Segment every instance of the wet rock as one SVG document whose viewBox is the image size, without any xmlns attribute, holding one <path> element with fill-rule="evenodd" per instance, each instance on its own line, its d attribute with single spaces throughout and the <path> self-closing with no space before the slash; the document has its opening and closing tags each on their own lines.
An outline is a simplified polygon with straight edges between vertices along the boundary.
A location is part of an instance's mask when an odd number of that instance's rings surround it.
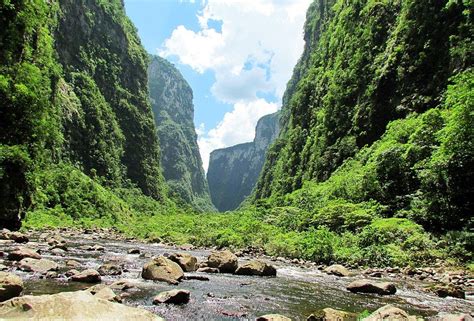
<svg viewBox="0 0 474 321">
<path fill-rule="evenodd" d="M 67 260 L 66 262 L 66 266 L 69 267 L 71 267 L 76 268 L 81 266 L 81 263 L 75 260 Z"/>
<path fill-rule="evenodd" d="M 310 315 L 307 319 L 307 321 L 355 321 L 357 320 L 357 316 L 356 314 L 344 311 L 332 309 L 333 308 L 325 308 L 319 313 L 315 313 Z"/>
<path fill-rule="evenodd" d="M 72 269 L 68 270 L 66 273 L 65 271 L 65 276 L 70 277 L 72 276 L 81 273 L 77 270 L 75 269 Z"/>
<path fill-rule="evenodd" d="M 219 273 L 219 269 L 215 268 L 207 267 L 201 267 L 203 268 L 199 268 L 196 272 L 207 273 Z"/>
<path fill-rule="evenodd" d="M 325 272 L 328 274 L 334 275 L 336 276 L 345 277 L 350 275 L 350 273 L 344 266 L 337 264 L 333 265 L 332 265 L 324 269 L 324 273 Z"/>
<path fill-rule="evenodd" d="M 0 271 L 7 271 L 8 269 L 8 267 L 2 264 L 0 264 Z"/>
<path fill-rule="evenodd" d="M 266 276 L 276 276 L 277 271 L 276 270 L 273 266 L 261 261 L 257 260 L 254 260 L 247 262 L 239 266 L 235 272 L 235 274 L 240 275 L 245 275 Z"/>
<path fill-rule="evenodd" d="M 178 284 L 184 275 L 183 271 L 180 266 L 176 263 L 162 256 L 155 258 L 144 265 L 142 271 L 142 278 L 150 280 L 162 281 L 167 282 L 171 284 Z"/>
<path fill-rule="evenodd" d="M 184 272 L 192 272 L 196 270 L 197 266 L 197 258 L 187 253 L 173 253 L 168 256 L 169 257 L 167 258 L 176 263 L 182 268 Z"/>
<path fill-rule="evenodd" d="M 59 269 L 59 265 L 55 262 L 50 260 L 45 259 L 41 259 L 25 258 L 26 259 L 22 259 L 19 263 L 19 268 L 24 271 L 31 272 L 41 273 L 43 274 L 50 271 L 56 271 Z"/>
<path fill-rule="evenodd" d="M 472 318 L 469 314 L 445 314 L 437 316 L 436 320 L 439 321 L 472 321 L 474 320 L 473 316 Z"/>
<path fill-rule="evenodd" d="M 78 248 L 87 251 L 91 251 L 104 252 L 105 250 L 105 248 L 103 246 L 99 245 L 92 245 L 94 246 L 88 245 L 83 245 Z"/>
<path fill-rule="evenodd" d="M 92 269 L 88 269 L 86 270 L 81 272 L 73 275 L 71 276 L 71 280 L 76 282 L 93 283 L 97 283 L 101 282 L 101 277 L 97 270 Z"/>
<path fill-rule="evenodd" d="M 9 253 L 8 258 L 8 260 L 15 261 L 19 261 L 25 258 L 28 258 L 41 259 L 41 257 L 39 253 L 35 250 L 29 248 L 23 247 L 21 247 L 16 249 Z"/>
<path fill-rule="evenodd" d="M 99 274 L 103 276 L 108 275 L 121 275 L 123 271 L 122 272 L 122 268 L 119 264 L 111 263 L 106 263 L 102 265 L 101 265 L 98 270 Z"/>
<path fill-rule="evenodd" d="M 4 272 L 0 272 L 0 302 L 8 300 L 12 298 L 20 295 L 23 290 L 23 283 L 21 278 L 11 273 Z"/>
<path fill-rule="evenodd" d="M 282 315 L 278 314 L 266 314 L 268 315 L 264 315 L 257 318 L 256 321 L 291 321 L 291 319 Z"/>
<path fill-rule="evenodd" d="M 28 243 L 29 241 L 28 237 L 24 234 L 20 232 L 10 232 L 8 237 L 9 237 L 10 240 L 12 240 L 17 243 Z"/>
<path fill-rule="evenodd" d="M 190 298 L 190 291 L 181 289 L 176 289 L 168 291 L 162 292 L 155 296 L 153 300 L 153 304 L 167 303 L 168 304 L 184 304 L 189 302 Z"/>
<path fill-rule="evenodd" d="M 366 318 L 365 317 L 364 321 L 374 321 L 387 320 L 408 321 L 416 321 L 418 317 L 409 315 L 406 312 L 392 305 L 385 305 L 374 312 Z"/>
<path fill-rule="evenodd" d="M 114 290 L 125 291 L 129 289 L 135 288 L 136 286 L 132 283 L 125 280 L 120 280 L 115 282 L 110 285 L 110 288 Z"/>
<path fill-rule="evenodd" d="M 140 254 L 140 249 L 131 249 L 126 253 L 131 254 Z"/>
<path fill-rule="evenodd" d="M 86 291 L 78 291 L 76 292 L 65 292 L 52 295 L 26 296 L 15 298 L 0 304 L 0 318 L 23 320 L 31 319 L 36 320 L 54 320 L 58 319 L 71 320 L 96 320 L 99 315 L 101 320 L 157 321 L 163 320 L 150 312 L 143 309 L 130 307 L 120 304 L 110 302 L 96 297 Z"/>
<path fill-rule="evenodd" d="M 52 246 L 53 250 L 55 248 L 59 248 L 65 250 L 63 251 L 67 251 L 67 243 L 65 239 L 60 236 L 55 236 L 47 239 L 46 241 L 48 244 L 48 245 Z"/>
<path fill-rule="evenodd" d="M 64 249 L 60 248 L 53 248 L 51 251 L 51 253 L 59 256 L 64 256 L 66 252 Z"/>
<path fill-rule="evenodd" d="M 150 253 L 141 253 L 139 257 L 142 258 L 151 258 L 154 256 Z"/>
<path fill-rule="evenodd" d="M 449 296 L 452 297 L 458 298 L 465 299 L 465 292 L 459 287 L 449 284 L 447 285 L 437 285 L 433 287 L 433 292 L 434 292 L 440 297 L 444 298 Z"/>
<path fill-rule="evenodd" d="M 357 280 L 350 283 L 347 287 L 348 290 L 355 293 L 372 293 L 382 295 L 391 295 L 396 293 L 396 288 L 394 284 L 389 282 L 376 282 L 369 280 Z"/>
<path fill-rule="evenodd" d="M 227 251 L 215 251 L 210 254 L 208 258 L 207 263 L 208 267 L 214 268 L 218 268 L 221 273 L 234 273 L 238 266 L 238 261 L 237 257 L 231 251 L 225 250 Z"/>
<path fill-rule="evenodd" d="M 109 287 L 105 285 L 100 284 L 91 287 L 86 290 L 95 296 L 95 297 L 106 300 L 108 301 L 121 303 L 122 301 L 121 297 L 115 294 L 115 292 Z"/>
</svg>

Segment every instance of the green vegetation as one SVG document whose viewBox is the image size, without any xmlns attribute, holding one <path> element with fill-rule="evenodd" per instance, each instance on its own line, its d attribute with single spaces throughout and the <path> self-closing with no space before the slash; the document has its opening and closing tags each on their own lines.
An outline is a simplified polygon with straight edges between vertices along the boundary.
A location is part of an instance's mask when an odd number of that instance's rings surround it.
<svg viewBox="0 0 474 321">
<path fill-rule="evenodd" d="M 151 101 L 161 149 L 161 162 L 163 169 L 163 174 L 169 187 L 170 193 L 182 203 L 191 205 L 195 209 L 202 212 L 216 211 L 212 204 L 199 150 L 197 143 L 197 137 L 194 124 L 193 92 L 189 85 L 177 69 L 169 62 L 159 56 L 151 56 L 151 60 L 148 70 L 148 83 Z"/>
</svg>

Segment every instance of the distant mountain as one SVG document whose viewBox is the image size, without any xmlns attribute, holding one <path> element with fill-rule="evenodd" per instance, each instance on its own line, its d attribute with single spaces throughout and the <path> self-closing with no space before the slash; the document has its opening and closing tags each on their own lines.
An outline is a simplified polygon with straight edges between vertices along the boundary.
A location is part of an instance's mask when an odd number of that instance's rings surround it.
<svg viewBox="0 0 474 321">
<path fill-rule="evenodd" d="M 279 132 L 279 113 L 274 113 L 263 117 L 259 120 L 256 129 L 256 135 L 254 141 L 222 149 L 215 150 L 211 153 L 209 167 L 207 175 L 212 201 L 219 211 L 223 211 L 232 210 L 238 207 L 247 196 L 250 195 L 257 181 L 265 159 L 265 154 L 269 146 L 276 138 Z"/>
</svg>

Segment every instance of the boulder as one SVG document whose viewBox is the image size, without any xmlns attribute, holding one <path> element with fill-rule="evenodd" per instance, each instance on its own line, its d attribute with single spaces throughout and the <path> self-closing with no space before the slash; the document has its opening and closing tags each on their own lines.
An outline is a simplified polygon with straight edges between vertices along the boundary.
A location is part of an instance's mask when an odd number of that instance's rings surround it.
<svg viewBox="0 0 474 321">
<path fill-rule="evenodd" d="M 81 263 L 75 260 L 67 260 L 66 262 L 66 266 L 69 267 L 74 267 L 72 268 L 80 267 L 81 265 Z"/>
<path fill-rule="evenodd" d="M 118 281 L 113 282 L 115 283 L 110 284 L 110 288 L 114 290 L 125 291 L 129 289 L 137 287 L 134 284 L 125 280 L 120 280 Z"/>
<path fill-rule="evenodd" d="M 15 298 L 0 304 L 0 319 L 33 320 L 96 320 L 99 318 L 102 320 L 129 321 L 158 321 L 162 319 L 150 312 L 143 309 L 131 307 L 97 298 L 87 291 L 78 291 L 76 292 L 64 292 L 52 295 L 26 296 Z"/>
<path fill-rule="evenodd" d="M 239 266 L 235 272 L 235 274 L 240 275 L 245 275 L 266 276 L 276 276 L 276 270 L 273 266 L 261 261 L 257 260 L 253 260 L 248 262 L 247 262 Z"/>
<path fill-rule="evenodd" d="M 458 298 L 465 299 L 465 293 L 462 289 L 451 284 L 447 284 L 445 285 L 437 285 L 433 287 L 433 291 L 440 297 L 444 298 L 449 296 L 452 297 Z"/>
<path fill-rule="evenodd" d="M 184 272 L 191 272 L 196 271 L 197 265 L 197 258 L 187 253 L 173 253 L 167 257 L 167 258 L 176 263 L 182 268 Z"/>
<path fill-rule="evenodd" d="M 95 297 L 109 301 L 113 302 L 117 302 L 121 303 L 122 301 L 121 297 L 115 294 L 115 292 L 109 287 L 105 285 L 99 284 L 98 284 L 87 289 L 88 292 L 92 293 Z"/>
<path fill-rule="evenodd" d="M 291 321 L 291 319 L 282 315 L 278 314 L 268 314 L 266 315 L 261 316 L 257 318 L 256 317 L 256 321 Z"/>
<path fill-rule="evenodd" d="M 438 316 L 437 316 L 436 320 L 439 321 L 472 321 L 474 320 L 473 316 L 472 318 L 469 314 L 443 314 Z"/>
<path fill-rule="evenodd" d="M 7 271 L 8 269 L 8 267 L 2 264 L 0 264 L 0 271 Z"/>
<path fill-rule="evenodd" d="M 221 273 L 234 273 L 238 267 L 238 261 L 237 256 L 227 250 L 225 251 L 215 251 L 210 254 L 208 258 L 207 263 L 208 267 L 214 268 L 218 268 Z"/>
<path fill-rule="evenodd" d="M 219 273 L 219 269 L 215 268 L 207 267 L 201 267 L 203 268 L 199 268 L 196 272 L 207 273 Z"/>
<path fill-rule="evenodd" d="M 92 269 L 88 269 L 86 270 L 76 274 L 71 275 L 71 280 L 76 282 L 93 283 L 97 283 L 101 282 L 101 277 L 97 270 Z"/>
<path fill-rule="evenodd" d="M 103 276 L 108 275 L 121 275 L 123 271 L 122 272 L 122 268 L 119 264 L 111 263 L 106 263 L 102 265 L 101 265 L 98 270 L 99 274 Z"/>
<path fill-rule="evenodd" d="M 337 264 L 333 265 L 332 265 L 324 269 L 324 273 L 325 272 L 332 275 L 343 277 L 349 276 L 350 274 L 349 270 L 347 270 L 344 266 Z"/>
<path fill-rule="evenodd" d="M 373 293 L 381 295 L 391 295 L 396 293 L 396 288 L 394 284 L 389 282 L 376 282 L 369 280 L 357 280 L 350 283 L 347 287 L 348 290 L 355 293 Z"/>
<path fill-rule="evenodd" d="M 153 304 L 167 303 L 168 304 L 184 304 L 189 302 L 190 298 L 190 291 L 181 289 L 176 289 L 168 291 L 162 292 L 155 296 L 153 300 Z"/>
<path fill-rule="evenodd" d="M 155 258 L 144 265 L 142 271 L 142 276 L 144 279 L 167 282 L 171 284 L 178 284 L 184 275 L 183 271 L 180 266 L 176 263 L 162 256 L 159 257 Z"/>
<path fill-rule="evenodd" d="M 357 316 L 356 314 L 340 310 L 336 310 L 331 308 L 326 308 L 321 311 L 321 312 L 313 314 L 310 315 L 307 319 L 307 321 L 355 321 L 357 320 Z"/>
<path fill-rule="evenodd" d="M 409 315 L 406 312 L 392 305 L 385 305 L 372 313 L 368 317 L 363 320 L 366 321 L 375 321 L 386 320 L 407 321 L 416 321 L 418 317 Z"/>
<path fill-rule="evenodd" d="M 21 278 L 11 273 L 0 272 L 0 302 L 7 300 L 20 295 L 23 290 L 23 283 Z"/>
<path fill-rule="evenodd" d="M 29 241 L 28 237 L 22 233 L 20 232 L 10 232 L 8 237 L 9 237 L 10 240 L 12 240 L 17 243 L 28 243 Z"/>
<path fill-rule="evenodd" d="M 19 268 L 24 271 L 30 272 L 43 273 L 41 274 L 51 271 L 56 271 L 59 269 L 59 265 L 55 262 L 50 260 L 45 259 L 41 259 L 25 258 L 26 259 L 22 259 L 19 263 Z"/>
<path fill-rule="evenodd" d="M 140 254 L 140 249 L 131 249 L 126 253 L 131 254 Z"/>
<path fill-rule="evenodd" d="M 65 276 L 70 277 L 72 276 L 81 273 L 77 270 L 75 269 L 71 269 L 65 272 Z"/>
<path fill-rule="evenodd" d="M 41 257 L 39 253 L 35 250 L 28 248 L 24 247 L 20 247 L 10 252 L 8 256 L 8 260 L 15 261 L 19 261 L 25 258 L 28 258 L 41 259 Z"/>
</svg>

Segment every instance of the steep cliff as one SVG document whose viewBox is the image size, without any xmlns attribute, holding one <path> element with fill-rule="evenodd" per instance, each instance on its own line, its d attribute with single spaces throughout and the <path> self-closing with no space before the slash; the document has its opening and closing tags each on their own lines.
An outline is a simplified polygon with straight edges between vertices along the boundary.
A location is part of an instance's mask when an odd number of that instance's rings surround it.
<svg viewBox="0 0 474 321">
<path fill-rule="evenodd" d="M 40 209 L 44 211 L 52 210 L 77 216 L 100 215 L 92 210 L 100 201 L 114 198 L 105 196 L 107 190 L 102 188 L 139 187 L 142 192 L 161 201 L 167 193 L 160 166 L 159 146 L 147 89 L 147 70 L 148 56 L 141 45 L 134 27 L 126 16 L 122 1 L 118 0 L 105 1 L 93 0 L 27 1 L 19 0 L 0 3 L 0 58 L 0 181 L 1 187 L 0 226 L 18 227 L 21 218 L 27 210 Z M 108 214 L 122 211 L 123 205 L 108 206 Z M 90 205 L 90 210 L 85 209 L 85 204 Z"/>
<path fill-rule="evenodd" d="M 256 199 L 269 197 L 279 204 L 306 204 L 310 210 L 329 200 L 339 198 L 355 202 L 374 200 L 385 206 L 384 215 L 408 216 L 432 228 L 455 228 L 448 218 L 455 217 L 468 225 L 474 191 L 468 182 L 473 176 L 473 147 L 465 140 L 451 141 L 455 135 L 472 137 L 472 81 L 473 43 L 472 3 L 464 1 L 370 1 L 316 0 L 309 8 L 305 28 L 305 50 L 288 85 L 284 98 L 282 133 L 268 153 L 265 165 L 256 190 Z M 282 198 L 287 194 L 300 189 L 299 197 Z M 456 113 L 461 118 L 455 130 L 452 118 Z M 303 200 L 303 195 L 313 201 Z"/>
<path fill-rule="evenodd" d="M 152 108 L 155 118 L 161 150 L 161 160 L 164 176 L 172 192 L 181 198 L 185 203 L 190 204 L 199 211 L 210 211 L 215 210 L 211 202 L 208 185 L 206 181 L 198 146 L 193 117 L 194 117 L 193 95 L 192 90 L 180 73 L 173 65 L 164 59 L 153 55 L 148 70 L 148 79 Z"/>
<path fill-rule="evenodd" d="M 223 211 L 232 210 L 238 207 L 246 197 L 250 195 L 260 174 L 265 158 L 265 154 L 269 145 L 275 140 L 279 132 L 279 113 L 275 113 L 263 117 L 259 120 L 256 129 L 256 135 L 254 141 L 222 149 L 215 150 L 211 153 L 209 167 L 207 175 L 212 201 L 219 211 Z"/>
</svg>

